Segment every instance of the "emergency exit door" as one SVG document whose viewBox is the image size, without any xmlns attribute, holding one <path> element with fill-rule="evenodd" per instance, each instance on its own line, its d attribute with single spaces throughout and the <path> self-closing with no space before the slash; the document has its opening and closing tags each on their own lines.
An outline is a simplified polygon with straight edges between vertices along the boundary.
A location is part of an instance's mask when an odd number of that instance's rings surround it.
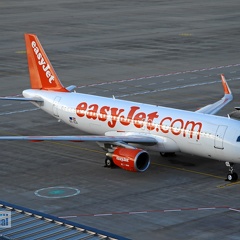
<svg viewBox="0 0 240 240">
<path fill-rule="evenodd" d="M 214 147 L 218 149 L 224 149 L 224 136 L 227 129 L 227 126 L 223 125 L 219 125 L 216 132 L 215 137 L 214 143 Z"/>
</svg>

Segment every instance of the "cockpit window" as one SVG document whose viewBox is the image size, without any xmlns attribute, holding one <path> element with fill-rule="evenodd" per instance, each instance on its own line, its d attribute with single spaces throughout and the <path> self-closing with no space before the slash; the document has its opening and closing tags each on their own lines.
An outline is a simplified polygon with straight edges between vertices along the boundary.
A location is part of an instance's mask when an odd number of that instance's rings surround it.
<svg viewBox="0 0 240 240">
<path fill-rule="evenodd" d="M 238 136 L 237 141 L 238 142 L 240 142 L 240 136 Z"/>
</svg>

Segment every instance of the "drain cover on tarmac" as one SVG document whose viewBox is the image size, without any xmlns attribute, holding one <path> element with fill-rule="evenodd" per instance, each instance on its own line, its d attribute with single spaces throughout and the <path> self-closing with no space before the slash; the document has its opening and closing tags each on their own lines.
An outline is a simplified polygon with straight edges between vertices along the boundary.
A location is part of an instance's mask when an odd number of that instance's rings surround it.
<svg viewBox="0 0 240 240">
<path fill-rule="evenodd" d="M 75 188 L 69 187 L 49 187 L 47 188 L 43 188 L 36 191 L 35 190 L 35 195 L 39 197 L 50 198 L 62 198 L 71 197 L 79 194 L 80 192 L 81 191 Z"/>
</svg>

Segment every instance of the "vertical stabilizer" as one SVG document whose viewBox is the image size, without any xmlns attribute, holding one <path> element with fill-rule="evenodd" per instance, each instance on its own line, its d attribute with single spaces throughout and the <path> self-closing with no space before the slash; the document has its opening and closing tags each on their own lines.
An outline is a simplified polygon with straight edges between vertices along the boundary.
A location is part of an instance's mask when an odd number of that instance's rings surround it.
<svg viewBox="0 0 240 240">
<path fill-rule="evenodd" d="M 41 44 L 36 35 L 32 34 L 25 34 L 25 38 L 27 54 L 28 64 L 29 68 L 30 80 L 31 87 L 34 89 L 50 90 L 55 91 L 68 92 L 61 83 L 48 58 Z"/>
</svg>

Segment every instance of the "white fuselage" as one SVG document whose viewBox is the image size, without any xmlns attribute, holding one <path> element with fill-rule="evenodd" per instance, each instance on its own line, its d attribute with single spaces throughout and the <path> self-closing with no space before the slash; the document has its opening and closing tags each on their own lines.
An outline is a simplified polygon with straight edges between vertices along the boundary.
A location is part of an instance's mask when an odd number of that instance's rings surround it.
<svg viewBox="0 0 240 240">
<path fill-rule="evenodd" d="M 152 146 L 145 147 L 143 148 L 163 152 L 174 152 L 179 151 L 218 160 L 237 163 L 240 162 L 240 122 L 236 120 L 224 117 L 205 114 L 145 104 L 84 94 L 71 92 L 70 93 L 28 89 L 23 91 L 24 97 L 31 98 L 36 97 L 44 100 L 43 104 L 37 104 L 40 108 L 60 120 L 68 124 L 85 132 L 98 135 L 119 134 L 140 134 L 149 135 L 159 140 L 159 144 Z"/>
</svg>

